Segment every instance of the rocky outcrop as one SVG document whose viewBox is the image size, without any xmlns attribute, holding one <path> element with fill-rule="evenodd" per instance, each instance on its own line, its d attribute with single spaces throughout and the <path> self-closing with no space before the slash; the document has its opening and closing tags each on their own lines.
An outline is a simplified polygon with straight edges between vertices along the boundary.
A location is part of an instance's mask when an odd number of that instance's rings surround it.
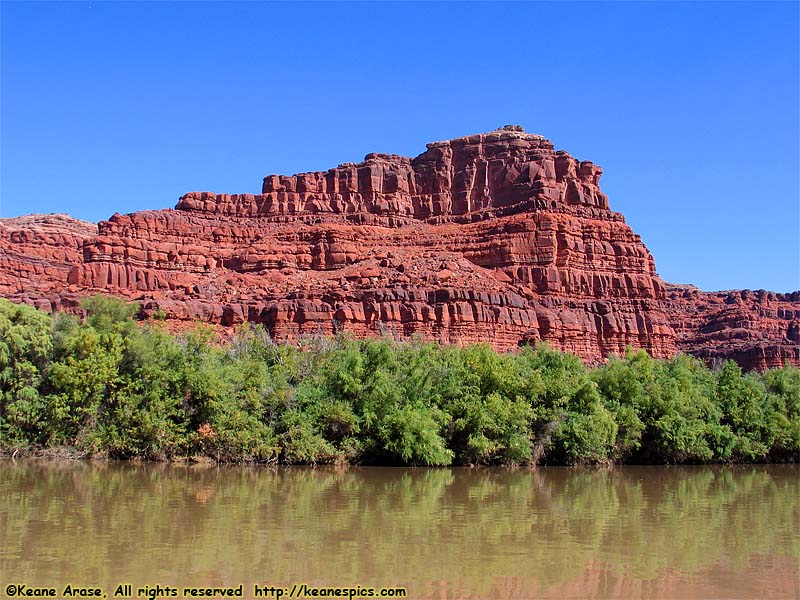
<svg viewBox="0 0 800 600">
<path fill-rule="evenodd" d="M 426 152 L 413 159 L 387 154 L 369 154 L 362 163 L 346 163 L 328 171 L 264 177 L 261 193 L 236 195 L 195 192 L 182 196 L 175 209 L 117 215 L 62 242 L 66 249 L 58 258 L 0 234 L 0 250 L 12 256 L 30 255 L 43 265 L 38 272 L 23 270 L 19 259 L 0 262 L 0 294 L 51 308 L 74 306 L 76 294 L 109 293 L 140 301 L 145 314 L 163 314 L 171 322 L 201 320 L 229 328 L 245 321 L 262 323 L 277 340 L 294 340 L 306 334 L 329 334 L 342 329 L 359 336 L 388 334 L 401 338 L 418 336 L 450 343 L 488 342 L 500 350 L 541 339 L 592 362 L 633 345 L 661 358 L 674 354 L 704 317 L 693 317 L 688 304 L 669 296 L 647 248 L 619 214 L 612 211 L 599 186 L 602 169 L 590 162 L 576 160 L 544 138 L 511 125 L 497 131 L 429 144 Z M 781 328 L 768 328 L 770 337 Z"/>
<path fill-rule="evenodd" d="M 740 290 L 717 292 L 703 292 L 692 286 L 668 285 L 665 306 L 676 335 L 676 346 L 682 351 L 700 357 L 712 365 L 733 358 L 746 370 L 763 370 L 782 366 L 787 362 L 800 366 L 800 291 L 784 294 L 765 291 Z"/>
<path fill-rule="evenodd" d="M 65 284 L 70 270 L 83 261 L 83 242 L 97 235 L 97 225 L 79 220 L 63 214 L 31 215 L 0 220 L 0 294 L 4 297 L 20 299 L 48 311 L 58 309 L 73 310 L 79 305 L 80 295 L 77 288 L 70 291 Z"/>
</svg>

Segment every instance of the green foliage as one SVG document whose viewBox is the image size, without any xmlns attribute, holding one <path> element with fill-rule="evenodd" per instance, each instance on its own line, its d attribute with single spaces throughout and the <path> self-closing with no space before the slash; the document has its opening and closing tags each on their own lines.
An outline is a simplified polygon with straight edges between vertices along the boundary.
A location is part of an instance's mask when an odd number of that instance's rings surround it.
<svg viewBox="0 0 800 600">
<path fill-rule="evenodd" d="M 766 457 L 774 440 L 774 435 L 769 420 L 771 409 L 765 385 L 762 380 L 752 376 L 743 376 L 740 367 L 732 361 L 727 361 L 717 376 L 717 386 L 718 402 L 724 414 L 723 422 L 729 427 L 734 437 L 732 452 L 734 457 L 746 460 L 760 460 Z"/>
<path fill-rule="evenodd" d="M 134 325 L 133 319 L 140 309 L 138 303 L 126 303 L 116 298 L 99 295 L 85 298 L 81 301 L 81 306 L 86 312 L 86 325 L 104 333 L 112 331 L 130 333 Z"/>
<path fill-rule="evenodd" d="M 378 429 L 378 436 L 385 451 L 392 457 L 408 464 L 437 465 L 448 465 L 452 461 L 453 451 L 446 448 L 444 441 L 438 433 L 447 418 L 446 414 L 440 410 L 422 405 L 408 405 L 394 405 L 381 419 Z"/>
<path fill-rule="evenodd" d="M 652 380 L 645 386 L 646 402 L 640 412 L 645 424 L 642 440 L 640 458 L 649 462 L 708 462 L 714 460 L 727 459 L 730 453 L 732 438 L 729 430 L 721 425 L 720 420 L 722 416 L 719 406 L 714 402 L 715 384 L 713 374 L 698 360 L 685 355 L 679 355 L 673 359 L 656 363 Z"/>
<path fill-rule="evenodd" d="M 96 297 L 84 300 L 85 321 L 64 314 L 51 317 L 30 307 L 0 300 L 0 449 L 69 446 L 83 453 L 125 458 L 169 459 L 202 455 L 220 462 L 347 463 L 427 465 L 472 464 L 539 464 L 728 462 L 798 460 L 800 453 L 800 370 L 789 366 L 762 374 L 745 374 L 731 361 L 714 373 L 696 359 L 680 355 L 670 360 L 655 360 L 640 349 L 590 370 L 577 358 L 542 345 L 500 355 L 484 343 L 462 348 L 418 341 L 403 343 L 382 339 L 308 338 L 295 345 L 275 345 L 262 327 L 245 324 L 227 344 L 219 345 L 212 330 L 200 327 L 182 336 L 172 336 L 155 323 L 139 325 L 133 319 L 140 309 L 113 299 Z"/>
<path fill-rule="evenodd" d="M 120 382 L 118 368 L 122 355 L 125 341 L 119 333 L 101 332 L 90 326 L 80 327 L 73 321 L 56 333 L 53 356 L 42 387 L 46 391 L 48 444 L 70 444 L 84 441 L 85 436 L 96 424 L 96 419 L 105 400 Z"/>
<path fill-rule="evenodd" d="M 107 396 L 99 417 L 100 421 L 94 435 L 89 437 L 92 450 L 105 450 L 113 456 L 122 458 L 138 456 L 154 459 L 166 458 L 180 452 L 186 443 L 186 409 L 183 404 L 185 363 L 182 349 L 171 336 L 157 329 L 134 329 L 124 341 L 124 349 L 118 361 L 118 381 Z"/>
<path fill-rule="evenodd" d="M 243 328 L 232 342 L 227 351 L 213 344 L 209 331 L 198 330 L 188 337 L 183 355 L 183 400 L 195 442 L 194 448 L 220 461 L 270 461 L 276 457 L 275 436 L 269 420 L 272 406 L 274 387 L 267 359 L 273 356 L 274 350 L 269 340 L 261 337 L 250 328 Z"/>
<path fill-rule="evenodd" d="M 605 405 L 612 415 L 617 425 L 616 443 L 612 453 L 612 458 L 618 460 L 626 460 L 640 450 L 642 435 L 645 429 L 645 425 L 640 415 L 648 404 L 648 387 L 654 386 L 656 361 L 643 350 L 634 353 L 630 352 L 624 361 L 612 357 L 607 364 L 595 370 L 593 376 Z"/>
<path fill-rule="evenodd" d="M 768 392 L 767 404 L 769 408 L 768 421 L 770 430 L 774 436 L 773 444 L 770 450 L 770 458 L 790 460 L 797 462 L 800 458 L 800 369 L 788 365 L 780 369 L 770 370 L 763 375 L 763 381 Z"/>
<path fill-rule="evenodd" d="M 43 442 L 41 433 L 46 417 L 47 405 L 39 392 L 52 350 L 52 321 L 49 316 L 26 305 L 18 305 L 0 298 L 0 443 L 7 445 L 37 444 Z"/>
<path fill-rule="evenodd" d="M 571 464 L 608 462 L 615 444 L 618 428 L 612 414 L 602 403 L 602 399 L 594 382 L 587 381 L 578 389 L 570 400 L 569 407 L 559 425 L 557 432 L 557 445 L 559 449 L 559 456 L 564 456 L 564 462 Z"/>
<path fill-rule="evenodd" d="M 488 345 L 481 344 L 467 348 L 459 353 L 464 358 L 458 366 L 457 376 L 463 383 L 458 393 L 448 393 L 449 401 L 443 406 L 453 417 L 453 445 L 460 463 L 490 464 L 527 463 L 531 461 L 533 452 L 531 426 L 534 415 L 530 399 L 537 394 L 531 391 L 538 379 L 534 377 L 526 377 L 522 364 L 514 355 L 501 355 L 493 352 Z"/>
</svg>

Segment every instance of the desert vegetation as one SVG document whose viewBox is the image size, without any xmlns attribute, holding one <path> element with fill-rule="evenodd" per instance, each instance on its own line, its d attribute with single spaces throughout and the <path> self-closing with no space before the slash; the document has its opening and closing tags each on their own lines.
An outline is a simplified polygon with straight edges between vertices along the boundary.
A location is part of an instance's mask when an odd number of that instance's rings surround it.
<svg viewBox="0 0 800 600">
<path fill-rule="evenodd" d="M 245 324 L 227 344 L 219 345 L 211 332 L 200 327 L 187 334 L 172 335 L 156 323 L 137 323 L 138 307 L 100 296 L 84 301 L 85 318 L 48 313 L 0 299 L 0 448 L 6 456 L 61 449 L 75 456 L 175 460 L 200 457 L 216 461 L 303 464 L 340 463 L 402 465 L 683 463 L 796 461 L 800 453 L 800 369 L 788 366 L 763 373 L 745 373 L 732 361 L 714 371 L 687 355 L 657 361 L 642 350 L 589 369 L 577 357 L 540 346 L 511 353 L 495 353 L 487 344 L 458 347 L 420 341 L 311 337 L 296 344 L 274 344 L 263 328 Z"/>
</svg>

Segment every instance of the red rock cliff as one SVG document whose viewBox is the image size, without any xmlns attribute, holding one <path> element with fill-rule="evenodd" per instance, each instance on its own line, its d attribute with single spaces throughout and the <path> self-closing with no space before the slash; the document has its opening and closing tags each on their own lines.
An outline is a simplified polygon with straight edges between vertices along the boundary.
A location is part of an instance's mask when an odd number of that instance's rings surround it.
<svg viewBox="0 0 800 600">
<path fill-rule="evenodd" d="M 786 295 L 765 291 L 740 290 L 717 292 L 703 292 L 691 286 L 669 285 L 665 306 L 676 334 L 676 346 L 681 350 L 699 357 L 712 364 L 731 358 L 748 370 L 763 370 L 782 366 L 787 362 L 800 367 L 800 290 Z"/>
<path fill-rule="evenodd" d="M 691 332 L 703 326 L 705 314 L 694 314 L 692 302 L 667 293 L 647 248 L 619 214 L 612 211 L 599 187 L 602 168 L 554 149 L 550 141 L 512 126 L 494 132 L 429 144 L 426 152 L 413 159 L 387 154 L 369 154 L 361 164 L 346 163 L 327 171 L 264 178 L 261 194 L 232 195 L 195 192 L 182 196 L 175 209 L 116 215 L 99 224 L 97 235 L 87 230 L 63 244 L 74 249 L 55 259 L 33 247 L 24 247 L 0 230 L 0 249 L 10 257 L 28 253 L 43 265 L 39 272 L 18 268 L 19 260 L 0 261 L 0 294 L 46 307 L 74 307 L 75 296 L 103 292 L 139 300 L 147 313 L 163 310 L 169 320 L 201 320 L 229 327 L 247 320 L 264 324 L 276 339 L 291 340 L 305 334 L 330 333 L 342 329 L 359 336 L 389 334 L 403 338 L 416 335 L 451 343 L 487 341 L 500 350 L 539 338 L 591 361 L 624 351 L 626 345 L 644 348 L 657 357 L 671 356 L 680 347 L 698 353 Z M 780 326 L 752 327 L 769 347 L 784 331 L 782 320 L 797 329 L 797 300 L 777 320 Z M 778 355 L 794 360 L 790 349 Z"/>
<path fill-rule="evenodd" d="M 32 215 L 0 220 L 0 296 L 26 301 L 48 311 L 56 309 L 75 309 L 79 306 L 80 296 L 76 288 L 70 293 L 65 284 L 70 270 L 82 262 L 84 241 L 96 236 L 98 230 L 96 224 L 84 222 L 62 214 Z"/>
</svg>

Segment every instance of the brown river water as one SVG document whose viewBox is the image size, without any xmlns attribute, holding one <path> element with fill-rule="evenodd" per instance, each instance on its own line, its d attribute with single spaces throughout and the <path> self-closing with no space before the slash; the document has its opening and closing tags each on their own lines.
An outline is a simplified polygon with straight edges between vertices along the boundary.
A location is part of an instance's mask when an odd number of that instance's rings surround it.
<svg viewBox="0 0 800 600">
<path fill-rule="evenodd" d="M 54 587 L 61 598 L 64 586 L 97 587 L 109 597 L 149 598 L 156 586 L 174 586 L 182 599 L 185 587 L 242 587 L 243 598 L 254 598 L 255 586 L 286 586 L 405 588 L 408 598 L 454 599 L 593 598 L 800 598 L 800 471 L 797 465 L 718 467 L 622 467 L 611 469 L 538 468 L 534 469 L 265 468 L 176 466 L 149 464 L 19 461 L 0 464 L 0 598 L 10 598 L 7 586 Z M 130 583 L 131 595 L 116 587 Z"/>
</svg>

